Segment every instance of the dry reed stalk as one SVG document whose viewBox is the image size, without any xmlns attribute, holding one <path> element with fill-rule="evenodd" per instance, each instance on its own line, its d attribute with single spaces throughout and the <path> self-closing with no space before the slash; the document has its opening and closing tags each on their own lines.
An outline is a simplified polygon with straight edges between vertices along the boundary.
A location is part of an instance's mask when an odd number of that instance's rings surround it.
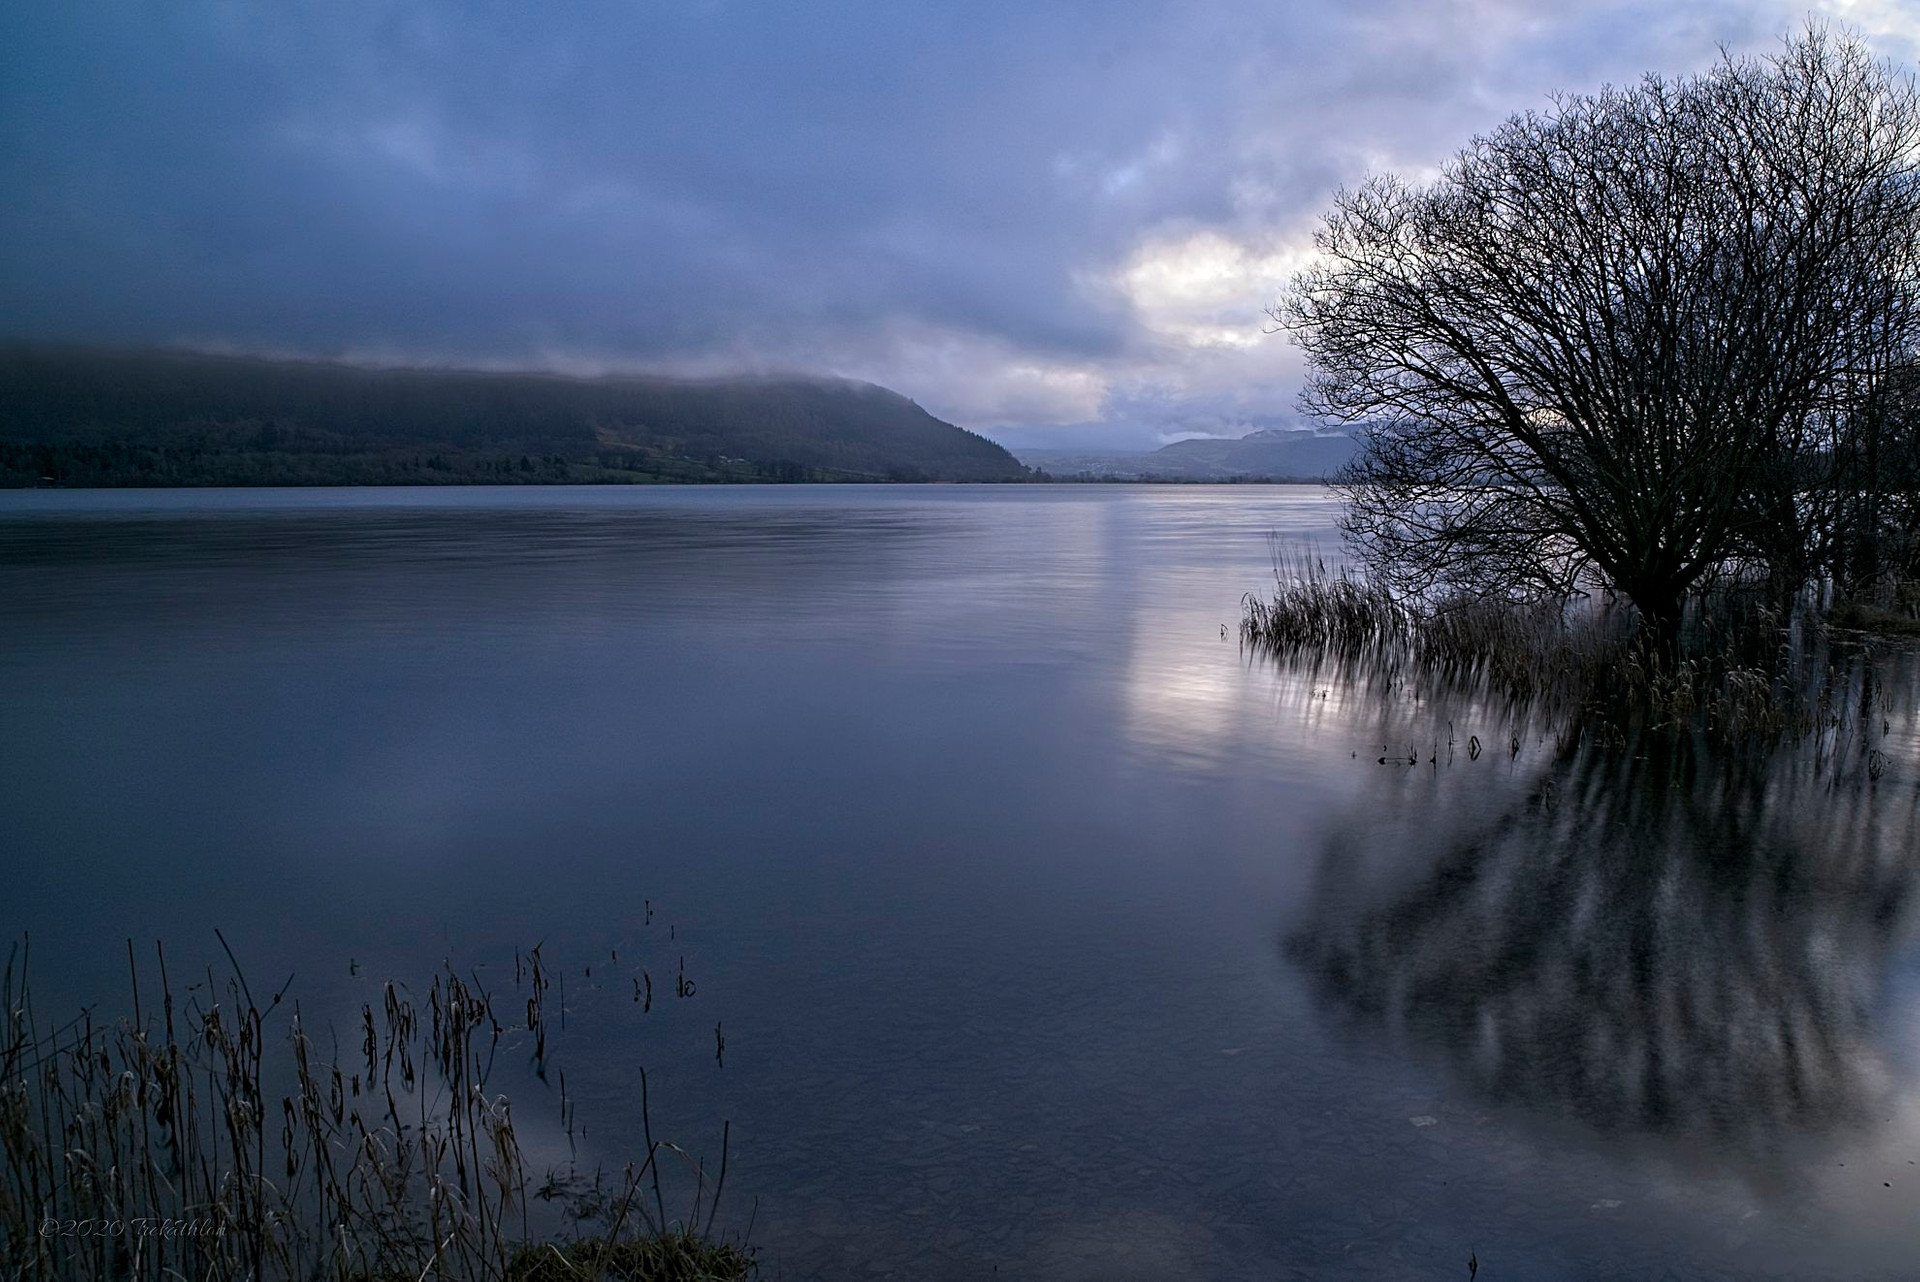
<svg viewBox="0 0 1920 1282">
<path fill-rule="evenodd" d="M 1600 743 L 1624 743 L 1644 731 L 1699 732 L 1725 745 L 1763 747 L 1788 739 L 1815 739 L 1821 750 L 1879 752 L 1869 741 L 1877 655 L 1869 648 L 1837 646 L 1809 594 L 1788 613 L 1737 582 L 1720 585 L 1694 603 L 1681 653 L 1669 651 L 1637 628 L 1630 611 L 1605 602 L 1525 603 L 1463 597 L 1417 602 L 1398 597 L 1379 582 L 1330 566 L 1318 554 L 1275 545 L 1275 592 L 1243 599 L 1241 639 L 1259 654 L 1395 698 L 1423 699 L 1443 691 L 1479 701 L 1510 724 L 1531 724 L 1568 745 L 1586 736 Z"/>
<path fill-rule="evenodd" d="M 129 940 L 134 1017 L 96 1026 L 90 1012 L 53 1030 L 42 1029 L 33 1011 L 27 946 L 15 945 L 0 976 L 0 1166 L 0 1275 L 10 1278 L 255 1280 L 514 1279 L 557 1275 L 541 1271 L 581 1243 L 543 1254 L 534 1239 L 528 1200 L 576 1195 L 581 1178 L 552 1174 L 534 1191 L 506 1096 L 487 1090 L 496 1052 L 510 1025 L 524 1022 L 541 1074 L 549 1058 L 543 997 L 552 979 L 539 950 L 516 956 L 516 976 L 529 980 L 523 1020 L 504 1021 L 490 993 L 446 967 L 430 982 L 424 1027 L 408 989 L 384 984 L 380 1013 L 363 1004 L 358 1062 L 321 1061 L 296 1006 L 282 1007 L 285 988 L 262 1009 L 223 938 L 231 971 L 222 983 L 211 971 L 178 1002 L 157 944 L 160 1014 L 149 1017 Z M 746 1277 L 751 1254 L 694 1237 L 700 1203 L 683 1224 L 668 1222 L 657 1173 L 655 1142 L 642 1097 L 650 1157 L 609 1195 L 597 1173 L 592 1186 L 600 1207 L 619 1204 L 598 1268 L 616 1277 L 644 1277 L 618 1261 L 711 1259 L 708 1272 L 673 1276 Z M 657 1217 L 635 1204 L 651 1168 Z M 267 1063 L 270 1046 L 286 1050 L 286 1062 Z M 270 1167 L 269 1117 L 279 1123 Z M 646 1232 L 629 1234 L 629 1207 Z M 276 1105 L 267 1084 L 285 1079 Z"/>
</svg>

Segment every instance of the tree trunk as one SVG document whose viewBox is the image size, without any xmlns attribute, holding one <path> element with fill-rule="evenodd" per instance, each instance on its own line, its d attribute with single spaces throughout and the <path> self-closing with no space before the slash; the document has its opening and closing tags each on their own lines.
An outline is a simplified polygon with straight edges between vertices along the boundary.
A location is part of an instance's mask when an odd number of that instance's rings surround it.
<svg viewBox="0 0 1920 1282">
<path fill-rule="evenodd" d="M 1640 615 L 1641 623 L 1658 657 L 1669 664 L 1676 662 L 1679 657 L 1682 610 L 1682 593 L 1671 585 L 1646 585 L 1627 589 L 1627 595 Z"/>
</svg>

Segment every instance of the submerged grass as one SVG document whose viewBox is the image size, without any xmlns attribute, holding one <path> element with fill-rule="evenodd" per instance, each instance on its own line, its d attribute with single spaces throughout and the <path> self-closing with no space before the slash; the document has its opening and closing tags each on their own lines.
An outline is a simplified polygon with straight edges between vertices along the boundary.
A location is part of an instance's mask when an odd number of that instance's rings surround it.
<svg viewBox="0 0 1920 1282">
<path fill-rule="evenodd" d="M 1242 640 L 1261 653 L 1391 695 L 1453 692 L 1491 701 L 1512 719 L 1544 725 L 1565 741 L 1583 736 L 1620 743 L 1647 731 L 1695 731 L 1726 744 L 1768 744 L 1813 736 L 1840 736 L 1886 703 L 1869 664 L 1858 663 L 1862 647 L 1832 645 L 1831 628 L 1855 626 L 1865 617 L 1857 607 L 1841 607 L 1823 617 L 1808 597 L 1789 610 L 1771 605 L 1758 593 L 1728 587 L 1693 603 L 1677 649 L 1662 646 L 1639 627 L 1631 609 L 1603 602 L 1528 604 L 1462 597 L 1425 604 L 1405 600 L 1372 579 L 1330 566 L 1316 553 L 1275 548 L 1275 593 L 1243 598 Z"/>
<path fill-rule="evenodd" d="M 90 1011 L 56 1027 L 43 1027 L 33 1007 L 26 945 L 14 946 L 0 981 L 6 1024 L 0 1038 L 0 1277 L 75 1279 L 332 1279 L 338 1281 L 745 1278 L 755 1270 L 750 1250 L 710 1238 L 725 1177 L 725 1135 L 719 1179 L 710 1189 L 700 1167 L 691 1215 L 670 1219 L 661 1190 L 659 1163 L 680 1147 L 652 1138 L 641 1071 L 641 1111 L 648 1151 L 614 1177 L 531 1176 L 506 1096 L 487 1086 L 503 1042 L 530 1050 L 535 1073 L 545 1077 L 551 970 L 538 950 L 516 955 L 514 995 L 503 1001 L 447 966 L 434 976 L 420 1004 L 404 985 L 388 981 L 361 1010 L 356 1049 L 322 1055 L 284 989 L 261 1006 L 229 951 L 223 978 L 208 967 L 184 1003 L 177 997 L 164 950 L 156 943 L 157 992 L 144 993 L 129 940 L 133 1016 L 97 1025 Z M 552 1241 L 569 1224 L 574 1240 Z M 588 1223 L 602 1231 L 578 1241 Z"/>
</svg>

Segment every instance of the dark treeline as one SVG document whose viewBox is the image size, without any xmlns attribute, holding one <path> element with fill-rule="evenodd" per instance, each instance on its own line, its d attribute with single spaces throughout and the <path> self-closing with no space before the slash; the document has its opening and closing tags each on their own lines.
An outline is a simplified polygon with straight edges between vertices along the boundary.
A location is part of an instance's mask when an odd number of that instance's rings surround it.
<svg viewBox="0 0 1920 1282">
<path fill-rule="evenodd" d="M 308 485 L 1025 480 L 1031 474 L 999 445 L 931 416 L 906 397 L 866 383 L 793 377 L 701 381 L 629 377 L 586 380 L 538 374 L 389 369 L 166 352 L 137 352 L 16 344 L 0 350 L 0 486 Z"/>
</svg>

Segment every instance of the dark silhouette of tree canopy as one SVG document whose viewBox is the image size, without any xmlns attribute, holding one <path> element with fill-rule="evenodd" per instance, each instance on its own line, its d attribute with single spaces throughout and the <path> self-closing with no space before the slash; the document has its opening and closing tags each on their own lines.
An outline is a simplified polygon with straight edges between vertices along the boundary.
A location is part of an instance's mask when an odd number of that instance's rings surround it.
<svg viewBox="0 0 1920 1282">
<path fill-rule="evenodd" d="M 1728 58 L 1701 76 L 1565 97 L 1473 141 L 1427 186 L 1386 175 L 1339 194 L 1316 239 L 1319 257 L 1272 313 L 1309 355 L 1308 411 L 1328 421 L 1364 427 L 1368 444 L 1340 479 L 1348 504 L 1344 528 L 1372 569 L 1408 593 L 1559 597 L 1597 588 L 1624 594 L 1662 632 L 1676 628 L 1687 593 L 1718 573 L 1759 570 L 1796 587 L 1809 575 L 1836 570 L 1876 533 L 1860 501 L 1871 428 L 1892 440 L 1886 390 L 1915 347 L 1920 256 L 1920 108 L 1911 79 L 1872 58 L 1855 38 L 1811 28 L 1767 60 Z"/>
</svg>

